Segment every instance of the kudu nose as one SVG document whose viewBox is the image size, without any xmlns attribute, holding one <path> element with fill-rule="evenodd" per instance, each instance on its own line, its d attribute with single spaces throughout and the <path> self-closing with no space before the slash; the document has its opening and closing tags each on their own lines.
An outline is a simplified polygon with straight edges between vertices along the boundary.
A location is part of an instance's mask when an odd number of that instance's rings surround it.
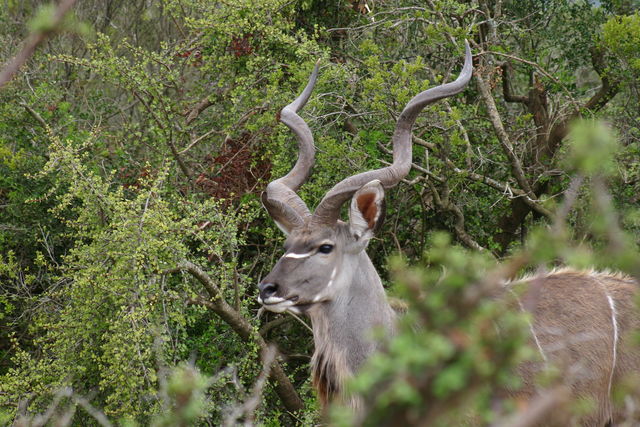
<svg viewBox="0 0 640 427">
<path fill-rule="evenodd" d="M 266 282 L 268 283 L 260 283 L 259 285 L 260 297 L 261 297 L 263 301 L 272 296 L 277 292 L 278 288 L 278 284 L 276 283 L 272 283 Z"/>
</svg>

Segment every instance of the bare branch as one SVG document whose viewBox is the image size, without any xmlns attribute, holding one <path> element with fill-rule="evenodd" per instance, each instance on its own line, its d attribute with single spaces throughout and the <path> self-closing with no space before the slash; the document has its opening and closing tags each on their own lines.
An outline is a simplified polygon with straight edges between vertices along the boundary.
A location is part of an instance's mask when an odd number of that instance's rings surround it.
<svg viewBox="0 0 640 427">
<path fill-rule="evenodd" d="M 294 320 L 295 319 L 291 316 L 281 316 L 263 325 L 259 330 L 259 334 L 263 336 L 265 336 L 272 329 L 276 328 L 286 323 L 288 323 L 292 320 Z"/>
<path fill-rule="evenodd" d="M 44 129 L 47 129 L 47 124 L 39 113 L 38 113 L 32 108 L 27 104 L 23 102 L 20 102 L 19 105 L 23 107 L 29 113 L 39 122 Z"/>
<path fill-rule="evenodd" d="M 551 80 L 560 87 L 561 87 L 570 100 L 576 111 L 578 111 L 579 107 L 578 103 L 574 98 L 570 91 L 556 78 L 548 72 L 538 64 L 534 62 L 512 55 L 500 52 L 489 51 L 478 52 L 477 56 L 486 55 L 493 55 L 505 57 L 513 60 L 519 62 L 524 63 L 533 67 L 541 74 L 547 78 Z"/>
<path fill-rule="evenodd" d="M 254 425 L 255 416 L 255 412 L 260 403 L 260 398 L 263 392 L 268 377 L 272 367 L 276 360 L 277 351 L 274 346 L 270 345 L 262 352 L 263 367 L 261 372 L 254 384 L 250 395 L 243 404 L 235 408 L 225 419 L 224 426 L 229 427 L 238 425 L 238 419 L 243 418 L 245 427 L 250 427 Z"/>
<path fill-rule="evenodd" d="M 180 155 L 184 154 L 200 142 L 208 137 L 213 134 L 222 134 L 222 132 L 216 129 L 211 129 L 204 134 L 192 140 L 189 145 L 178 153 Z"/>
<path fill-rule="evenodd" d="M 571 210 L 578 196 L 580 188 L 585 178 L 581 175 L 576 175 L 571 181 L 569 186 L 565 192 L 565 196 L 563 202 L 556 211 L 553 227 L 555 235 L 564 234 L 565 224 L 566 218 Z"/>
<path fill-rule="evenodd" d="M 187 125 L 191 124 L 199 115 L 203 111 L 207 108 L 214 104 L 208 97 L 206 97 L 196 104 L 188 113 L 187 119 L 184 121 Z"/>
<path fill-rule="evenodd" d="M 472 180 L 482 183 L 499 191 L 511 199 L 518 198 L 526 199 L 528 204 L 535 204 L 539 207 L 537 199 L 532 199 L 520 188 L 510 186 L 508 183 L 503 183 L 484 175 L 479 174 L 475 172 L 459 168 L 450 160 L 446 158 L 444 160 L 448 168 L 454 172 Z M 426 175 L 435 181 L 441 183 L 445 182 L 445 179 L 435 174 L 429 170 L 412 162 L 411 168 Z M 392 154 L 392 152 L 380 143 L 378 143 L 378 147 L 387 154 Z M 391 164 L 383 160 L 380 160 L 382 164 Z M 435 145 L 428 143 L 433 147 Z"/>
</svg>

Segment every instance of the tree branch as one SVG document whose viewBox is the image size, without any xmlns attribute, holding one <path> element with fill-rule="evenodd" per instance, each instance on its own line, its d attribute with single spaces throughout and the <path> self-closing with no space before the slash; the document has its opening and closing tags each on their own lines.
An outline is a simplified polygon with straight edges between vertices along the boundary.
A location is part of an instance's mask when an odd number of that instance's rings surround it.
<svg viewBox="0 0 640 427">
<path fill-rule="evenodd" d="M 512 55 L 500 52 L 490 51 L 483 51 L 476 54 L 476 56 L 489 55 L 495 55 L 505 57 L 513 60 L 519 62 L 529 65 L 535 68 L 538 72 L 546 77 L 562 88 L 565 93 L 569 98 L 575 109 L 577 111 L 579 107 L 576 101 L 570 91 L 556 78 L 535 62 L 531 61 Z"/>
<path fill-rule="evenodd" d="M 273 365 L 276 360 L 277 351 L 274 346 L 269 346 L 262 354 L 263 367 L 261 372 L 254 384 L 251 394 L 242 405 L 238 405 L 226 418 L 223 425 L 229 427 L 241 425 L 238 420 L 243 417 L 245 427 L 251 427 L 255 425 L 255 412 L 261 401 L 261 397 L 270 372 Z"/>
<path fill-rule="evenodd" d="M 474 71 L 478 88 L 483 99 L 491 122 L 501 145 L 510 162 L 512 173 L 518 184 L 525 192 L 529 196 L 522 199 L 530 208 L 551 219 L 552 214 L 546 209 L 535 202 L 536 196 L 525 175 L 519 160 L 513 150 L 513 146 L 500 118 L 496 105 L 487 83 L 478 71 Z"/>
<path fill-rule="evenodd" d="M 502 80 L 503 94 L 504 98 L 507 102 L 511 102 L 520 103 L 527 105 L 529 100 L 527 96 L 520 95 L 516 95 L 512 92 L 511 83 L 511 64 L 505 61 L 500 67 L 502 71 Z"/>
<path fill-rule="evenodd" d="M 618 92 L 619 86 L 610 80 L 606 72 L 606 65 L 604 61 L 604 52 L 600 49 L 594 47 L 590 49 L 593 68 L 598 74 L 602 82 L 600 89 L 584 105 L 583 109 L 597 111 L 604 107 Z"/>
<path fill-rule="evenodd" d="M 177 149 L 170 136 L 166 135 L 167 139 L 166 141 L 174 158 L 175 159 L 184 175 L 191 181 L 191 173 L 190 171 L 182 159 Z M 161 130 L 166 133 L 166 127 L 159 118 L 149 104 L 145 101 L 143 97 L 134 90 L 132 92 L 134 96 L 142 103 L 145 108 L 153 118 L 156 123 Z"/>
<path fill-rule="evenodd" d="M 39 113 L 38 113 L 32 108 L 27 104 L 23 102 L 20 102 L 19 105 L 20 105 L 38 121 L 42 127 L 46 130 L 48 126 L 47 125 L 47 124 Z"/>
<path fill-rule="evenodd" d="M 484 251 L 485 249 L 472 238 L 467 232 L 465 228 L 465 221 L 463 212 L 458 206 L 449 199 L 449 190 L 447 185 L 445 182 L 443 185 L 444 196 L 441 197 L 432 182 L 427 181 L 427 185 L 429 186 L 435 202 L 440 208 L 453 214 L 455 218 L 454 223 L 454 231 L 459 240 L 465 244 L 469 248 L 479 251 Z"/>
<path fill-rule="evenodd" d="M 188 115 L 185 121 L 185 124 L 188 125 L 192 123 L 199 115 L 203 111 L 207 108 L 214 104 L 207 95 L 207 97 L 198 102 L 192 109 L 188 111 Z"/>
<path fill-rule="evenodd" d="M 257 343 L 263 356 L 267 350 L 268 345 L 262 336 L 253 327 L 244 316 L 234 309 L 223 299 L 221 291 L 214 281 L 198 266 L 188 261 L 184 261 L 175 268 L 164 273 L 172 273 L 184 271 L 188 272 L 201 283 L 208 294 L 211 300 L 204 300 L 198 299 L 200 303 L 207 301 L 203 305 L 207 306 L 226 322 L 238 335 L 245 342 L 253 342 Z M 293 412 L 301 409 L 304 405 L 279 362 L 276 359 L 271 369 L 270 378 L 276 382 L 275 386 L 276 392 L 287 410 Z"/>
<path fill-rule="evenodd" d="M 507 183 L 503 183 L 491 178 L 472 171 L 459 168 L 449 159 L 445 157 L 444 161 L 449 168 L 454 172 L 472 180 L 486 185 L 499 191 L 511 199 L 519 198 L 526 199 L 528 205 L 533 204 L 540 209 L 546 210 L 539 205 L 537 199 L 531 199 L 526 192 L 521 189 L 516 187 L 512 187 Z M 412 162 L 411 168 L 426 175 L 433 180 L 439 183 L 444 183 L 446 180 L 423 167 Z M 392 151 L 388 149 L 378 142 L 378 147 L 387 154 L 391 155 Z M 390 165 L 391 163 L 380 159 L 381 164 Z M 433 147 L 434 145 L 430 143 L 425 143 Z"/>
</svg>

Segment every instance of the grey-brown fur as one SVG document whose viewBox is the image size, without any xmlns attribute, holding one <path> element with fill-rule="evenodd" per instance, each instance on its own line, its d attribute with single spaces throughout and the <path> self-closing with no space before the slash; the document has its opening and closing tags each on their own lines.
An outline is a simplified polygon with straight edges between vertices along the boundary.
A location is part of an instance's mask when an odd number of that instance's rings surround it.
<svg viewBox="0 0 640 427">
<path fill-rule="evenodd" d="M 610 389 L 631 373 L 637 374 L 640 366 L 640 352 L 632 340 L 632 335 L 640 326 L 640 319 L 635 303 L 638 284 L 631 278 L 620 274 L 564 269 L 522 279 L 508 286 L 515 289 L 526 283 L 529 288 L 519 301 L 529 300 L 528 309 L 532 314 L 532 345 L 537 346 L 542 354 L 540 362 L 523 364 L 519 370 L 526 386 L 517 393 L 528 399 L 536 394 L 535 379 L 546 364 L 555 366 L 560 370 L 563 381 L 567 383 L 575 396 L 589 399 L 594 406 L 594 411 L 579 421 L 580 425 L 603 426 L 611 420 L 616 421 L 616 412 L 612 402 Z"/>
</svg>

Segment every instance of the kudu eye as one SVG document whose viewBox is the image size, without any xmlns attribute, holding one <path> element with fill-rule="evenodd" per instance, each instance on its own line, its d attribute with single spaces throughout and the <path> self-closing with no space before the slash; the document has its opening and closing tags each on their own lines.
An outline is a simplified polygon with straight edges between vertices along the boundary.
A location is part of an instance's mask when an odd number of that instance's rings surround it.
<svg viewBox="0 0 640 427">
<path fill-rule="evenodd" d="M 326 254 L 330 253 L 333 249 L 333 245 L 328 244 L 324 244 L 320 246 L 319 245 L 318 252 L 325 254 Z"/>
</svg>

